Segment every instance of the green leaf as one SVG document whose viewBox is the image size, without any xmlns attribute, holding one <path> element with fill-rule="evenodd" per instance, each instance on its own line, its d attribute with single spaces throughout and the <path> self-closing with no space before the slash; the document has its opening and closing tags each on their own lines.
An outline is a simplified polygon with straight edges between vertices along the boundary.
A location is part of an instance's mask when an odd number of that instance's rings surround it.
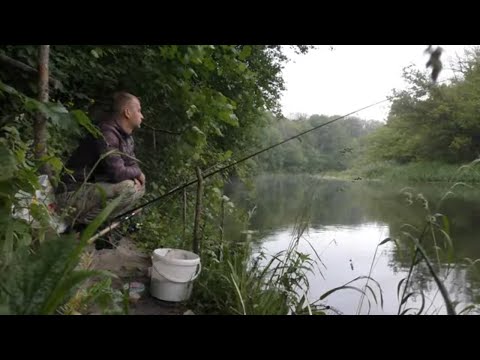
<svg viewBox="0 0 480 360">
<path fill-rule="evenodd" d="M 51 110 L 49 111 L 55 112 L 61 114 L 68 114 L 68 110 L 65 108 L 63 104 L 57 103 L 47 103 L 47 107 Z"/>
<path fill-rule="evenodd" d="M 8 148 L 2 143 L 0 143 L 0 182 L 5 181 L 10 179 L 14 176 L 16 169 L 16 161 L 14 156 Z"/>
<path fill-rule="evenodd" d="M 52 113 L 46 104 L 32 98 L 26 98 L 24 102 L 25 109 L 28 111 L 33 112 L 38 111 L 47 118 L 51 117 Z"/>
<path fill-rule="evenodd" d="M 399 298 L 400 294 L 400 290 L 402 283 L 407 279 L 405 278 L 404 278 L 400 280 L 397 286 L 397 298 Z"/>
<path fill-rule="evenodd" d="M 377 245 L 380 246 L 390 241 L 392 241 L 392 239 L 390 238 L 386 238 L 386 239 L 382 241 L 382 242 Z"/>
<path fill-rule="evenodd" d="M 0 82 L 0 91 L 2 91 L 11 94 L 15 95 L 19 95 L 19 92 L 15 89 L 12 87 L 7 85 L 1 81 Z"/>
<path fill-rule="evenodd" d="M 92 48 L 91 53 L 94 57 L 98 59 L 99 57 L 99 55 L 95 49 L 93 49 Z"/>
<path fill-rule="evenodd" d="M 223 133 L 221 131 L 216 125 L 212 124 L 213 129 L 214 129 L 216 134 L 221 137 L 224 137 Z"/>
<path fill-rule="evenodd" d="M 6 231 L 5 232 L 5 239 L 3 247 L 2 256 L 6 257 L 5 258 L 6 263 L 10 262 L 13 251 L 13 245 L 14 247 L 13 240 L 13 235 L 14 227 L 12 222 L 8 222 Z"/>
<path fill-rule="evenodd" d="M 206 58 L 203 64 L 205 64 L 204 65 L 208 71 L 212 71 L 215 70 L 216 66 L 214 62 L 211 58 Z"/>
<path fill-rule="evenodd" d="M 198 77 L 197 73 L 191 68 L 189 66 L 188 70 L 188 74 L 189 72 L 190 76 Z"/>
<path fill-rule="evenodd" d="M 452 240 L 447 232 L 442 229 L 439 229 L 440 231 L 444 236 L 447 241 L 448 244 L 450 249 L 453 249 L 453 244 Z"/>
<path fill-rule="evenodd" d="M 53 168 L 56 173 L 60 173 L 63 167 L 63 163 L 62 162 L 59 158 L 55 157 L 53 157 L 48 160 L 48 163 L 52 165 Z"/>
<path fill-rule="evenodd" d="M 194 150 L 194 148 L 199 146 L 205 144 L 206 136 L 204 132 L 200 130 L 197 126 L 190 127 L 190 131 L 186 132 L 185 136 L 184 140 L 185 138 L 186 143 L 183 144 L 184 149 L 189 152 Z"/>
<path fill-rule="evenodd" d="M 224 112 L 220 112 L 219 116 L 220 120 L 233 126 L 238 127 L 239 124 L 237 116 L 233 113 L 226 111 L 222 111 Z"/>
<path fill-rule="evenodd" d="M 40 223 L 42 227 L 48 227 L 49 225 L 49 216 L 45 206 L 38 203 L 32 203 L 30 208 L 30 212 L 33 218 Z"/>
<path fill-rule="evenodd" d="M 108 217 L 111 213 L 118 205 L 121 201 L 125 194 L 121 194 L 120 196 L 110 202 L 102 211 L 89 225 L 84 231 L 81 236 L 81 242 L 86 242 L 93 236 L 95 232 Z"/>
<path fill-rule="evenodd" d="M 245 71 L 247 68 L 247 66 L 243 63 L 239 63 L 238 66 L 239 72 L 241 73 L 245 72 Z"/>
<path fill-rule="evenodd" d="M 412 293 L 408 293 L 401 301 L 401 305 L 402 305 L 407 302 L 409 298 L 415 294 L 414 292 L 410 292 Z"/>
<path fill-rule="evenodd" d="M 476 305 L 472 305 L 474 304 L 470 305 L 461 310 L 458 314 L 458 315 L 462 315 L 463 313 L 467 313 L 472 310 L 476 308 Z"/>
<path fill-rule="evenodd" d="M 217 187 L 213 187 L 212 190 L 217 196 L 221 197 L 222 195 L 222 191 Z"/>
<path fill-rule="evenodd" d="M 229 115 L 230 120 L 231 118 L 231 122 L 234 126 L 238 126 L 238 117 L 234 114 L 233 113 Z"/>
<path fill-rule="evenodd" d="M 104 188 L 101 186 L 97 184 L 95 184 L 95 189 L 99 192 L 100 196 L 101 204 L 102 207 L 106 206 L 107 200 L 107 194 Z"/>
<path fill-rule="evenodd" d="M 78 123 L 86 129 L 91 134 L 95 136 L 96 137 L 100 137 L 104 136 L 102 134 L 97 127 L 94 126 L 94 125 L 88 117 L 83 111 L 79 110 L 73 110 L 71 113 Z"/>
<path fill-rule="evenodd" d="M 413 310 L 413 308 L 408 308 L 404 310 L 400 315 L 406 315 L 407 312 L 411 310 Z"/>
<path fill-rule="evenodd" d="M 239 59 L 243 61 L 251 55 L 252 47 L 248 45 L 245 45 L 239 55 Z"/>
<path fill-rule="evenodd" d="M 189 109 L 188 109 L 186 113 L 188 118 L 190 119 L 197 111 L 198 113 L 198 109 L 195 105 L 191 105 Z"/>
<path fill-rule="evenodd" d="M 14 234 L 17 239 L 18 246 L 25 246 L 25 247 L 30 245 L 32 241 L 31 232 L 30 234 L 31 229 L 29 225 L 24 221 L 14 221 L 13 226 Z"/>
<path fill-rule="evenodd" d="M 357 287 L 344 285 L 344 286 L 337 287 L 330 290 L 321 295 L 320 300 L 323 300 L 331 294 L 340 290 L 344 290 L 349 289 L 354 290 L 359 292 L 365 296 L 367 296 L 367 294 L 362 290 L 358 288 Z"/>
<path fill-rule="evenodd" d="M 33 194 L 33 189 L 37 189 L 40 187 L 39 180 L 39 179 L 36 172 L 32 169 L 33 170 L 28 170 L 22 169 L 19 173 L 19 178 L 25 179 L 31 187 Z"/>
<path fill-rule="evenodd" d="M 101 271 L 87 270 L 78 270 L 80 271 L 75 271 L 69 276 L 63 279 L 63 281 L 52 291 L 50 295 L 46 301 L 44 307 L 41 309 L 40 314 L 53 314 L 58 307 L 65 301 L 65 298 L 69 296 L 75 288 L 87 279 L 96 276 L 105 275 L 105 273 Z"/>
<path fill-rule="evenodd" d="M 55 127 L 59 127 L 61 122 L 60 117 L 58 114 L 51 112 L 48 117 L 51 121 L 51 122 Z"/>
<path fill-rule="evenodd" d="M 194 132 L 203 136 L 205 136 L 205 133 L 198 128 L 197 126 L 193 126 L 192 129 Z"/>
<path fill-rule="evenodd" d="M 220 156 L 220 161 L 224 161 L 230 159 L 233 153 L 231 150 L 227 150 L 225 153 Z"/>
<path fill-rule="evenodd" d="M 417 314 L 417 315 L 421 315 L 425 307 L 425 297 L 422 291 L 420 294 L 421 295 L 422 303 L 420 308 Z"/>
<path fill-rule="evenodd" d="M 450 233 L 450 226 L 449 221 L 447 216 L 443 215 L 442 219 L 443 221 L 443 226 L 446 233 L 447 234 L 449 235 Z"/>
</svg>

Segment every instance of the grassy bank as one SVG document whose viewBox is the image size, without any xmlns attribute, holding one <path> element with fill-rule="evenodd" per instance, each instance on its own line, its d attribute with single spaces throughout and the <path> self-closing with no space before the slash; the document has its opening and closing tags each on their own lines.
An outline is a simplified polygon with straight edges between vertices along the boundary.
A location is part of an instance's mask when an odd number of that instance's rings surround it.
<svg viewBox="0 0 480 360">
<path fill-rule="evenodd" d="M 389 182 L 412 182 L 416 183 L 429 182 L 455 182 L 480 183 L 480 167 L 474 162 L 467 164 L 448 164 L 437 162 L 422 162 L 405 164 L 403 165 L 392 162 L 375 162 L 362 165 L 340 172 L 327 172 L 321 175 L 327 178 L 333 178 L 349 180 L 379 180 Z"/>
</svg>

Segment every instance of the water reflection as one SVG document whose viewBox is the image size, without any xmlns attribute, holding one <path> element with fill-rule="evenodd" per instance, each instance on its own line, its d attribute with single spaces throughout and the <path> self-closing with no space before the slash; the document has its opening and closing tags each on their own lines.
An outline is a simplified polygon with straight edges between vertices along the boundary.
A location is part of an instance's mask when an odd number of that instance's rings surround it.
<svg viewBox="0 0 480 360">
<path fill-rule="evenodd" d="M 415 194 L 422 193 L 428 201 L 428 206 L 433 213 L 447 189 L 447 185 L 425 185 L 412 190 L 413 204 L 409 205 L 401 191 L 404 186 L 388 185 L 379 183 L 326 181 L 314 177 L 294 176 L 263 176 L 257 180 L 255 193 L 250 193 L 240 186 L 236 187 L 231 195 L 235 202 L 248 209 L 255 208 L 249 229 L 258 230 L 256 237 L 258 247 L 262 247 L 270 254 L 286 249 L 292 238 L 292 229 L 299 218 L 309 218 L 310 226 L 301 243 L 299 249 L 314 256 L 307 239 L 321 257 L 327 268 L 322 271 L 325 279 L 317 271 L 309 278 L 311 285 L 309 297 L 312 301 L 328 290 L 341 285 L 359 276 L 368 275 L 376 247 L 384 239 L 391 236 L 399 239 L 398 246 L 388 243 L 379 248 L 371 276 L 379 282 L 383 290 L 384 302 L 383 311 L 372 302 L 371 314 L 396 314 L 398 309 L 397 285 L 406 275 L 411 262 L 412 244 L 402 235 L 402 231 L 414 232 L 413 227 L 405 227 L 405 223 L 422 230 L 427 213 L 421 200 L 415 201 Z M 466 257 L 473 259 L 480 258 L 480 242 L 476 239 L 480 229 L 480 198 L 473 189 L 465 190 L 457 188 L 455 195 L 447 198 L 438 210 L 448 217 L 454 251 L 451 255 L 443 248 L 446 241 L 444 237 L 436 235 L 435 243 L 441 250 L 437 256 L 432 237 L 425 240 L 424 246 L 433 262 L 435 270 L 444 281 L 452 299 L 463 304 L 480 301 L 480 278 L 476 271 L 469 271 L 462 260 Z M 445 313 L 444 303 L 424 263 L 420 263 L 412 277 L 412 289 L 424 291 L 426 297 L 428 313 Z M 360 294 L 350 290 L 331 294 L 326 300 L 346 314 L 355 314 L 358 310 Z M 233 219 L 228 219 L 227 236 L 234 237 L 240 229 Z M 410 307 L 419 307 L 422 299 L 418 296 L 412 296 L 408 303 Z M 365 301 L 360 313 L 368 313 L 368 305 Z"/>
</svg>

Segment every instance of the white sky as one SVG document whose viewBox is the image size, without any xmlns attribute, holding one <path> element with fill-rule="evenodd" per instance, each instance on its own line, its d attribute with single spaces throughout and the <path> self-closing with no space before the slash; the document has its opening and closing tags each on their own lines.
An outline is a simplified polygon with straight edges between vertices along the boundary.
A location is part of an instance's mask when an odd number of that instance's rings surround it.
<svg viewBox="0 0 480 360">
<path fill-rule="evenodd" d="M 286 64 L 283 72 L 286 88 L 283 94 L 281 102 L 284 115 L 291 117 L 298 113 L 308 114 L 342 115 L 381 100 L 392 93 L 392 89 L 405 88 L 405 83 L 402 78 L 402 69 L 410 64 L 414 64 L 421 69 L 425 69 L 425 65 L 429 57 L 424 52 L 426 45 L 333 45 L 334 51 L 330 50 L 330 45 L 318 45 L 306 55 L 297 55 L 288 46 L 284 47 L 286 53 L 292 61 Z M 444 50 L 441 58 L 444 66 L 443 70 L 439 77 L 438 81 L 451 77 L 450 61 L 456 54 L 463 55 L 465 49 L 473 45 L 440 45 Z M 391 103 L 387 102 L 376 107 L 359 112 L 357 116 L 364 119 L 385 120 Z"/>
</svg>

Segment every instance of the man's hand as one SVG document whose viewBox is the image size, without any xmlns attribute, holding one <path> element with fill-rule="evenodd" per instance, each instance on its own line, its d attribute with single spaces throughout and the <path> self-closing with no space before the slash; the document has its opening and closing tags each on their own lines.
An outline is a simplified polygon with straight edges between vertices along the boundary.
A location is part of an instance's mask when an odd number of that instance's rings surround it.
<svg viewBox="0 0 480 360">
<path fill-rule="evenodd" d="M 136 191 L 140 191 L 143 187 L 142 183 L 140 182 L 139 178 L 135 178 L 134 181 Z"/>
<path fill-rule="evenodd" d="M 141 186 L 144 186 L 145 184 L 145 176 L 142 172 L 141 175 L 137 178 L 135 179 L 138 180 Z"/>
</svg>

